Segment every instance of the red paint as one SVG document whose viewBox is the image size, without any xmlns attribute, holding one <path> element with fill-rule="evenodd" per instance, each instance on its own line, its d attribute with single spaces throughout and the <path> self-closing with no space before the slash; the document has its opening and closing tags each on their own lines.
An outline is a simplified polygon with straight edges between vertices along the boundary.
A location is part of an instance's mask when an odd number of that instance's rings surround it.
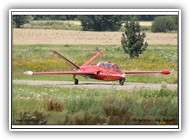
<svg viewBox="0 0 190 140">
<path fill-rule="evenodd" d="M 170 74 L 170 71 L 168 70 L 162 70 L 162 74 Z"/>
</svg>

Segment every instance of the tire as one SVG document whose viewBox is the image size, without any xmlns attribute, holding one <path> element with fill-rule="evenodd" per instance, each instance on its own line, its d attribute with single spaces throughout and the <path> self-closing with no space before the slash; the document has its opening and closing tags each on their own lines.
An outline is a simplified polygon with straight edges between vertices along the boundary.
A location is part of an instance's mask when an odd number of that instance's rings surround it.
<svg viewBox="0 0 190 140">
<path fill-rule="evenodd" d="M 77 85 L 78 85 L 78 79 L 75 79 L 74 84 Z"/>
<path fill-rule="evenodd" d="M 124 85 L 125 79 L 120 79 L 119 82 L 120 85 Z"/>
</svg>

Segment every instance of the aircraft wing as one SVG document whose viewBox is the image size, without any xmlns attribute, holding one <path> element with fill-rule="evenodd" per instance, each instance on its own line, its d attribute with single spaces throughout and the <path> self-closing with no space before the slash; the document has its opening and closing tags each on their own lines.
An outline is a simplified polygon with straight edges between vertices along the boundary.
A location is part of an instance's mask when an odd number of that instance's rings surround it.
<svg viewBox="0 0 190 140">
<path fill-rule="evenodd" d="M 50 75 L 52 74 L 57 75 L 92 75 L 97 74 L 98 71 L 62 71 L 48 72 L 37 72 L 27 71 L 25 72 L 24 73 L 24 74 L 29 75 L 45 75 L 43 74 Z"/>
<path fill-rule="evenodd" d="M 160 71 L 122 71 L 126 74 L 152 74 L 156 73 L 165 74 L 170 74 L 170 71 L 168 70 L 162 70 Z"/>
</svg>

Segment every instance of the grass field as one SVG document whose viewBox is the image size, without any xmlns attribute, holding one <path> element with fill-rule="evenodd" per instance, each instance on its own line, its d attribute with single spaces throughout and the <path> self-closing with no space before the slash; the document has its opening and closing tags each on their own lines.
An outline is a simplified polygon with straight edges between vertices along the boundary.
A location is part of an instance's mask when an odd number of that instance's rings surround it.
<svg viewBox="0 0 190 140">
<path fill-rule="evenodd" d="M 90 125 L 88 124 L 94 125 L 101 124 L 99 125 L 130 124 L 144 124 L 169 125 L 178 124 L 178 95 L 177 90 L 171 91 L 169 90 L 163 85 L 160 90 L 154 90 L 128 91 L 122 90 L 116 91 L 114 87 L 107 89 L 102 90 L 96 89 L 93 90 L 85 88 L 65 88 L 49 86 L 34 86 L 14 85 L 13 88 L 12 102 L 13 106 L 12 113 L 13 118 L 12 119 L 13 124 L 17 125 L 18 124 L 54 124 L 63 125 L 61 124 Z"/>
<path fill-rule="evenodd" d="M 96 64 L 101 61 L 110 61 L 117 64 L 121 70 L 157 70 L 168 69 L 172 71 L 170 75 L 153 74 L 145 75 L 126 75 L 126 82 L 162 83 L 178 83 L 178 57 L 177 34 L 159 33 L 160 34 L 147 33 L 146 40 L 149 44 L 148 50 L 143 53 L 139 58 L 131 59 L 124 53 L 121 47 L 121 36 L 122 32 L 86 32 L 78 31 L 30 29 L 13 29 L 12 63 L 12 80 L 18 79 L 37 80 L 71 81 L 73 76 L 67 76 L 49 75 L 43 76 L 37 75 L 29 77 L 22 73 L 29 70 L 34 71 L 59 71 L 72 70 L 72 67 L 56 56 L 51 50 L 57 51 L 78 65 L 82 65 L 100 50 L 103 49 L 104 53 L 99 56 L 92 64 Z M 30 86 L 13 84 L 11 97 L 12 103 L 12 120 L 13 124 L 63 124 L 99 124 L 103 125 L 122 124 L 145 124 L 168 125 L 178 124 L 178 90 L 170 90 L 163 84 L 159 90 L 146 90 L 144 89 L 136 91 L 117 90 L 112 86 L 108 89 L 99 89 L 77 88 L 74 85 L 73 88 L 68 88 L 49 86 Z M 84 80 L 83 77 L 77 77 L 79 81 Z M 87 80 L 93 81 L 91 78 Z"/>
<path fill-rule="evenodd" d="M 169 83 L 177 83 L 177 70 L 178 66 L 177 61 L 178 57 L 177 56 L 177 46 L 173 45 L 153 45 L 149 46 L 149 48 L 141 57 L 133 59 L 128 58 L 126 54 L 123 53 L 121 46 L 89 45 L 13 45 L 13 51 L 12 57 L 13 59 L 12 63 L 13 73 L 13 79 L 28 79 L 51 80 L 72 80 L 72 76 L 59 76 L 53 75 L 39 76 L 37 75 L 32 77 L 28 77 L 22 74 L 27 70 L 36 71 L 57 71 L 72 70 L 72 67 L 64 61 L 56 56 L 51 50 L 56 50 L 75 63 L 80 66 L 90 59 L 93 56 L 101 49 L 104 49 L 104 53 L 91 64 L 96 64 L 102 61 L 110 61 L 114 63 L 118 64 L 121 70 L 156 70 L 169 69 L 172 73 L 169 75 L 161 75 L 157 74 L 147 75 L 127 75 L 127 81 L 132 82 L 143 82 L 158 83 L 163 81 Z M 78 80 L 84 80 L 82 77 Z"/>
</svg>

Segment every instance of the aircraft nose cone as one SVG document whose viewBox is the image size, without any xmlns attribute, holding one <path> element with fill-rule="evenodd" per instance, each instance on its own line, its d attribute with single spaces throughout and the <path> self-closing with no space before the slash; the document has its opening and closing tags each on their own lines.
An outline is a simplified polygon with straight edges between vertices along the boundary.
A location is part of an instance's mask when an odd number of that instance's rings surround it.
<svg viewBox="0 0 190 140">
<path fill-rule="evenodd" d="M 26 75 L 33 75 L 33 72 L 31 71 L 27 71 L 23 73 Z"/>
</svg>

